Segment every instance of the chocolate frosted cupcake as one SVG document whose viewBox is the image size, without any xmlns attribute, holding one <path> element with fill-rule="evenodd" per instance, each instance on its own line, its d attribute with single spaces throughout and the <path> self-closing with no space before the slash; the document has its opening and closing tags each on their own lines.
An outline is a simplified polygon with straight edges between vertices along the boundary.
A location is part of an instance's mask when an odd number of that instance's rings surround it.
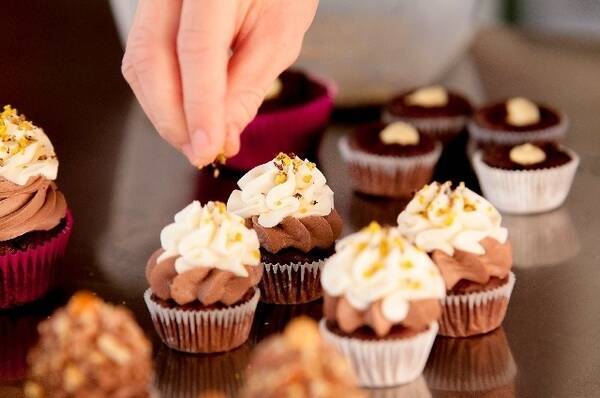
<svg viewBox="0 0 600 398">
<path fill-rule="evenodd" d="M 518 214 L 526 214 L 537 213 L 552 210 L 562 205 L 568 195 L 579 163 L 579 157 L 574 151 L 553 142 L 537 142 L 517 145 L 489 145 L 474 154 L 473 164 L 483 192 L 488 199 L 503 212 Z"/>
<path fill-rule="evenodd" d="M 436 340 L 431 353 L 430 359 L 424 372 L 428 384 L 437 396 L 454 397 L 461 393 L 479 397 L 499 397 L 514 396 L 517 368 L 504 330 L 500 328 L 491 333 L 466 339 L 461 339 L 441 337 Z"/>
<path fill-rule="evenodd" d="M 430 181 L 433 174 L 434 167 L 440 156 L 442 147 L 438 142 L 428 136 L 417 131 L 412 125 L 402 122 L 394 122 L 388 125 L 381 123 L 371 124 L 357 129 L 352 135 L 340 139 L 339 146 L 342 156 L 348 167 L 355 190 L 368 194 L 400 198 L 409 196 L 415 191 Z"/>
<path fill-rule="evenodd" d="M 227 161 L 227 166 L 239 170 L 248 170 L 256 166 L 269 161 L 281 151 L 298 153 L 303 156 L 312 150 L 329 120 L 330 114 L 333 108 L 333 101 L 336 90 L 333 83 L 320 79 L 298 70 L 287 70 L 276 79 L 268 90 L 255 118 L 245 129 L 241 137 L 241 149 L 239 154 Z"/>
<path fill-rule="evenodd" d="M 239 190 L 234 190 L 228 200 L 227 207 L 229 211 L 246 219 L 247 225 L 252 227 L 256 232 L 260 241 L 262 260 L 265 272 L 260 285 L 263 301 L 278 304 L 288 304 L 308 302 L 320 298 L 322 294 L 319 278 L 321 266 L 326 258 L 333 254 L 333 247 L 342 230 L 342 221 L 334 207 L 334 193 L 327 184 L 324 175 L 316 168 L 315 164 L 294 155 L 279 154 L 275 159 L 251 170 L 238 181 Z"/>
<path fill-rule="evenodd" d="M 374 222 L 366 228 L 341 240 L 336 246 L 336 254 L 327 261 L 322 274 L 322 282 L 324 290 L 324 318 L 319 325 L 324 338 L 339 348 L 351 362 L 358 376 L 360 385 L 368 387 L 388 387 L 410 382 L 421 374 L 438 330 L 437 320 L 441 312 L 440 300 L 445 296 L 444 282 L 439 272 L 427 254 L 413 246 L 402 237 L 397 229 L 385 228 Z"/>
<path fill-rule="evenodd" d="M 286 328 L 283 334 L 271 337 L 260 344 L 253 353 L 247 374 L 245 386 L 241 394 L 242 398 L 275 398 L 284 397 L 307 398 L 363 398 L 367 397 L 356 385 L 356 380 L 351 368 L 338 351 L 324 341 L 319 334 L 317 326 L 313 320 L 304 317 L 293 320 Z"/>
<path fill-rule="evenodd" d="M 108 305 L 86 291 L 74 295 L 66 307 L 57 311 L 54 315 L 39 325 L 40 338 L 38 343 L 29 354 L 30 374 L 29 380 L 25 385 L 25 394 L 27 398 L 40 398 L 99 397 L 141 398 L 152 397 L 152 389 L 153 375 L 150 344 L 128 310 L 123 307 Z"/>
<path fill-rule="evenodd" d="M 462 337 L 486 333 L 499 327 L 505 316 L 509 300 L 515 281 L 515 275 L 511 272 L 512 262 L 512 252 L 508 237 L 508 231 L 501 226 L 501 217 L 497 210 L 483 198 L 465 187 L 463 183 L 453 190 L 450 182 L 442 184 L 435 182 L 420 190 L 398 217 L 398 230 L 415 245 L 428 253 L 439 268 L 444 279 L 447 291 L 447 295 L 443 302 L 443 311 L 440 323 L 440 334 L 445 336 Z"/>
<path fill-rule="evenodd" d="M 0 114 L 0 308 L 5 308 L 32 301 L 44 295 L 52 284 L 55 273 L 55 263 L 64 253 L 73 223 L 64 197 L 54 182 L 57 176 L 58 162 L 52 144 L 42 129 L 34 125 L 7 104 Z"/>
<path fill-rule="evenodd" d="M 472 139 L 480 145 L 487 144 L 493 144 L 512 145 L 535 141 L 559 141 L 566 135 L 569 123 L 566 115 L 545 105 L 535 103 L 525 98 L 515 97 L 502 102 L 485 106 L 477 110 L 469 124 L 469 132 Z"/>
<path fill-rule="evenodd" d="M 146 267 L 146 277 L 150 286 L 144 296 L 157 332 L 166 345 L 179 351 L 194 353 L 226 352 L 241 345 L 248 339 L 260 293 L 256 286 L 261 278 L 259 243 L 255 232 L 245 227 L 243 219 L 227 212 L 224 204 L 219 202 L 208 202 L 203 208 L 197 200 L 175 215 L 175 222 L 162 229 L 161 236 L 161 248 L 152 255 Z"/>
<path fill-rule="evenodd" d="M 418 128 L 420 132 L 445 143 L 458 135 L 464 128 L 472 112 L 471 104 L 465 97 L 455 92 L 451 92 L 441 86 L 428 86 L 400 94 L 392 99 L 384 110 L 383 119 L 388 122 L 401 121 L 409 123 Z"/>
</svg>

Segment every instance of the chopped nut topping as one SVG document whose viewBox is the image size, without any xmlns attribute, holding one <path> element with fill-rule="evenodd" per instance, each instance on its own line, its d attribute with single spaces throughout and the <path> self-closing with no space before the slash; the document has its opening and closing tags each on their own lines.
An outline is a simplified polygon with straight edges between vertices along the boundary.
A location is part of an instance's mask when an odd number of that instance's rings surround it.
<svg viewBox="0 0 600 398">
<path fill-rule="evenodd" d="M 131 355 L 128 349 L 123 345 L 118 342 L 115 338 L 110 335 L 105 334 L 99 337 L 98 342 L 98 347 L 102 353 L 114 361 L 121 365 L 127 364 L 131 359 Z"/>
<path fill-rule="evenodd" d="M 286 173 L 284 172 L 278 172 L 275 177 L 275 183 L 278 184 L 282 184 L 286 182 L 288 177 Z"/>
<path fill-rule="evenodd" d="M 63 379 L 63 385 L 66 392 L 73 392 L 83 384 L 85 380 L 84 376 L 78 368 L 71 364 L 66 367 L 64 372 Z"/>
</svg>

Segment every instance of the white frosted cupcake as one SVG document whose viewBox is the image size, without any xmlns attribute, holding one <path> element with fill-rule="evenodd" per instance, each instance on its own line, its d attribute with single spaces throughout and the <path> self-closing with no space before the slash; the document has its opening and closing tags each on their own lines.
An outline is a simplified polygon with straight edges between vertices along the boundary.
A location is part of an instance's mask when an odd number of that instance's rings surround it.
<svg viewBox="0 0 600 398">
<path fill-rule="evenodd" d="M 472 162 L 480 183 L 484 195 L 499 209 L 504 212 L 514 214 L 531 214 L 552 210 L 562 205 L 566 199 L 572 185 L 579 162 L 579 156 L 572 150 L 552 142 L 523 143 L 525 144 L 487 146 L 475 153 Z"/>
<path fill-rule="evenodd" d="M 404 236 L 419 248 L 429 253 L 431 257 L 440 270 L 446 284 L 447 296 L 443 302 L 443 311 L 440 323 L 440 334 L 453 337 L 462 337 L 486 333 L 499 327 L 505 316 L 509 300 L 516 278 L 511 271 L 512 263 L 512 251 L 508 238 L 508 232 L 501 224 L 502 219 L 500 213 L 486 200 L 461 184 L 453 190 L 450 182 L 442 184 L 435 182 L 421 189 L 398 217 L 398 228 Z"/>
<path fill-rule="evenodd" d="M 228 211 L 246 219 L 247 225 L 255 230 L 260 241 L 262 262 L 265 270 L 260 286 L 263 301 L 280 304 L 289 304 L 313 301 L 321 297 L 322 293 L 319 277 L 322 264 L 333 252 L 334 243 L 341 233 L 342 221 L 334 207 L 334 195 L 321 171 L 313 163 L 293 155 L 281 154 L 271 161 L 256 167 L 243 176 L 238 182 L 240 189 L 232 192 L 227 204 Z"/>
<path fill-rule="evenodd" d="M 385 228 L 374 222 L 366 228 L 341 240 L 336 246 L 336 254 L 326 262 L 321 279 L 324 291 L 324 317 L 320 324 L 321 332 L 327 340 L 339 348 L 351 362 L 362 386 L 371 387 L 388 387 L 410 382 L 420 375 L 426 362 L 438 329 L 437 320 L 441 312 L 440 301 L 445 295 L 444 282 L 438 270 L 426 253 L 414 247 L 402 237 L 397 229 Z"/>
<path fill-rule="evenodd" d="M 157 332 L 166 345 L 179 351 L 195 353 L 207 353 L 227 351 L 240 346 L 248 339 L 260 293 L 256 286 L 261 278 L 259 243 L 255 232 L 245 226 L 243 219 L 227 212 L 224 204 L 219 202 L 209 202 L 204 206 L 196 200 L 175 215 L 174 222 L 161 230 L 161 248 L 152 255 L 146 267 L 146 277 L 150 287 L 145 293 L 144 297 Z"/>
</svg>

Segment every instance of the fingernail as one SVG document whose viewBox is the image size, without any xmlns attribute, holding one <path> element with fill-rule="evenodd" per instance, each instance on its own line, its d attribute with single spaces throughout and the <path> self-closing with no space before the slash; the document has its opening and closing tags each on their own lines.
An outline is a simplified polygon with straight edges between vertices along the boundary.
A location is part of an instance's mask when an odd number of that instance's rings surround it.
<svg viewBox="0 0 600 398">
<path fill-rule="evenodd" d="M 205 131 L 201 130 L 197 130 L 192 133 L 191 138 L 191 144 L 193 152 L 195 157 L 199 158 L 203 158 L 210 144 L 210 140 L 208 135 Z"/>
</svg>

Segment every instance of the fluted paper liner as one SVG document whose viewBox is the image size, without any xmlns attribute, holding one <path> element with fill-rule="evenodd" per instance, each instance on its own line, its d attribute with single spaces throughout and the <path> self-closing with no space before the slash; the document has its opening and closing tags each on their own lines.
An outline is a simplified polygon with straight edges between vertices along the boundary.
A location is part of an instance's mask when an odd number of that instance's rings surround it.
<svg viewBox="0 0 600 398">
<path fill-rule="evenodd" d="M 468 339 L 440 338 L 436 341 L 424 374 L 428 384 L 432 389 L 442 391 L 467 392 L 476 392 L 493 390 L 512 383 L 517 373 L 517 367 L 504 332 L 501 328 L 489 334 Z M 456 352 L 460 348 L 464 352 Z"/>
<path fill-rule="evenodd" d="M 73 218 L 71 212 L 67 210 L 64 228 L 49 239 L 33 247 L 10 254 L 0 256 L 0 309 L 8 308 L 34 301 L 46 294 L 53 285 L 57 276 L 56 262 L 64 256 L 73 226 Z"/>
<path fill-rule="evenodd" d="M 446 296 L 442 301 L 442 315 L 439 321 L 439 334 L 444 336 L 453 337 L 467 337 L 486 333 L 498 328 L 501 324 L 505 317 L 509 302 L 516 279 L 514 273 L 510 271 L 508 280 L 506 283 L 492 290 L 474 293 L 455 295 L 451 294 Z"/>
<path fill-rule="evenodd" d="M 176 350 L 191 353 L 212 353 L 228 351 L 240 346 L 248 339 L 260 294 L 259 289 L 255 288 L 255 292 L 251 299 L 242 303 L 222 309 L 195 310 L 163 307 L 152 299 L 152 289 L 147 289 L 143 295 L 152 319 L 157 333 L 166 345 Z"/>
<path fill-rule="evenodd" d="M 325 260 L 321 260 L 316 262 L 281 264 L 279 263 L 273 264 L 267 263 L 263 263 L 264 269 L 263 275 L 259 286 L 261 290 L 261 301 L 273 304 L 297 304 L 310 302 L 318 299 L 322 297 L 322 289 L 320 279 L 321 270 L 324 265 Z"/>
<path fill-rule="evenodd" d="M 407 338 L 383 340 L 365 340 L 337 335 L 328 330 L 324 318 L 319 323 L 321 334 L 325 340 L 334 345 L 347 359 L 351 364 L 358 378 L 359 385 L 365 387 L 389 387 L 401 385 L 413 381 L 422 373 L 438 330 L 437 321 L 430 324 L 427 330 L 415 336 Z"/>
<path fill-rule="evenodd" d="M 354 186 L 356 190 L 367 194 L 400 198 L 411 196 L 414 192 L 430 182 L 436 164 L 441 154 L 442 144 L 436 143 L 433 151 L 422 155 L 406 157 L 376 155 L 351 148 L 347 137 L 342 137 L 339 141 L 338 146 L 342 156 L 348 167 Z"/>
<path fill-rule="evenodd" d="M 541 129 L 528 131 L 515 131 L 491 129 L 482 126 L 478 124 L 472 119 L 468 124 L 468 130 L 471 137 L 479 143 L 491 144 L 512 145 L 520 144 L 529 142 L 544 141 L 560 141 L 565 137 L 569 127 L 569 119 L 564 113 L 559 113 L 560 120 L 558 124 Z"/>
<path fill-rule="evenodd" d="M 532 214 L 552 210 L 562 205 L 568 196 L 580 160 L 578 155 L 570 149 L 562 147 L 572 159 L 565 164 L 556 167 L 534 170 L 507 170 L 488 166 L 482 159 L 482 151 L 476 152 L 473 158 L 473 164 L 484 195 L 488 199 L 502 212 L 513 214 Z"/>
<path fill-rule="evenodd" d="M 390 123 L 400 121 L 411 124 L 415 127 L 422 133 L 444 143 L 448 142 L 458 135 L 465 127 L 469 119 L 468 117 L 464 115 L 437 117 L 402 117 L 391 114 L 389 111 L 385 110 L 382 115 L 382 120 L 386 123 Z"/>
</svg>

